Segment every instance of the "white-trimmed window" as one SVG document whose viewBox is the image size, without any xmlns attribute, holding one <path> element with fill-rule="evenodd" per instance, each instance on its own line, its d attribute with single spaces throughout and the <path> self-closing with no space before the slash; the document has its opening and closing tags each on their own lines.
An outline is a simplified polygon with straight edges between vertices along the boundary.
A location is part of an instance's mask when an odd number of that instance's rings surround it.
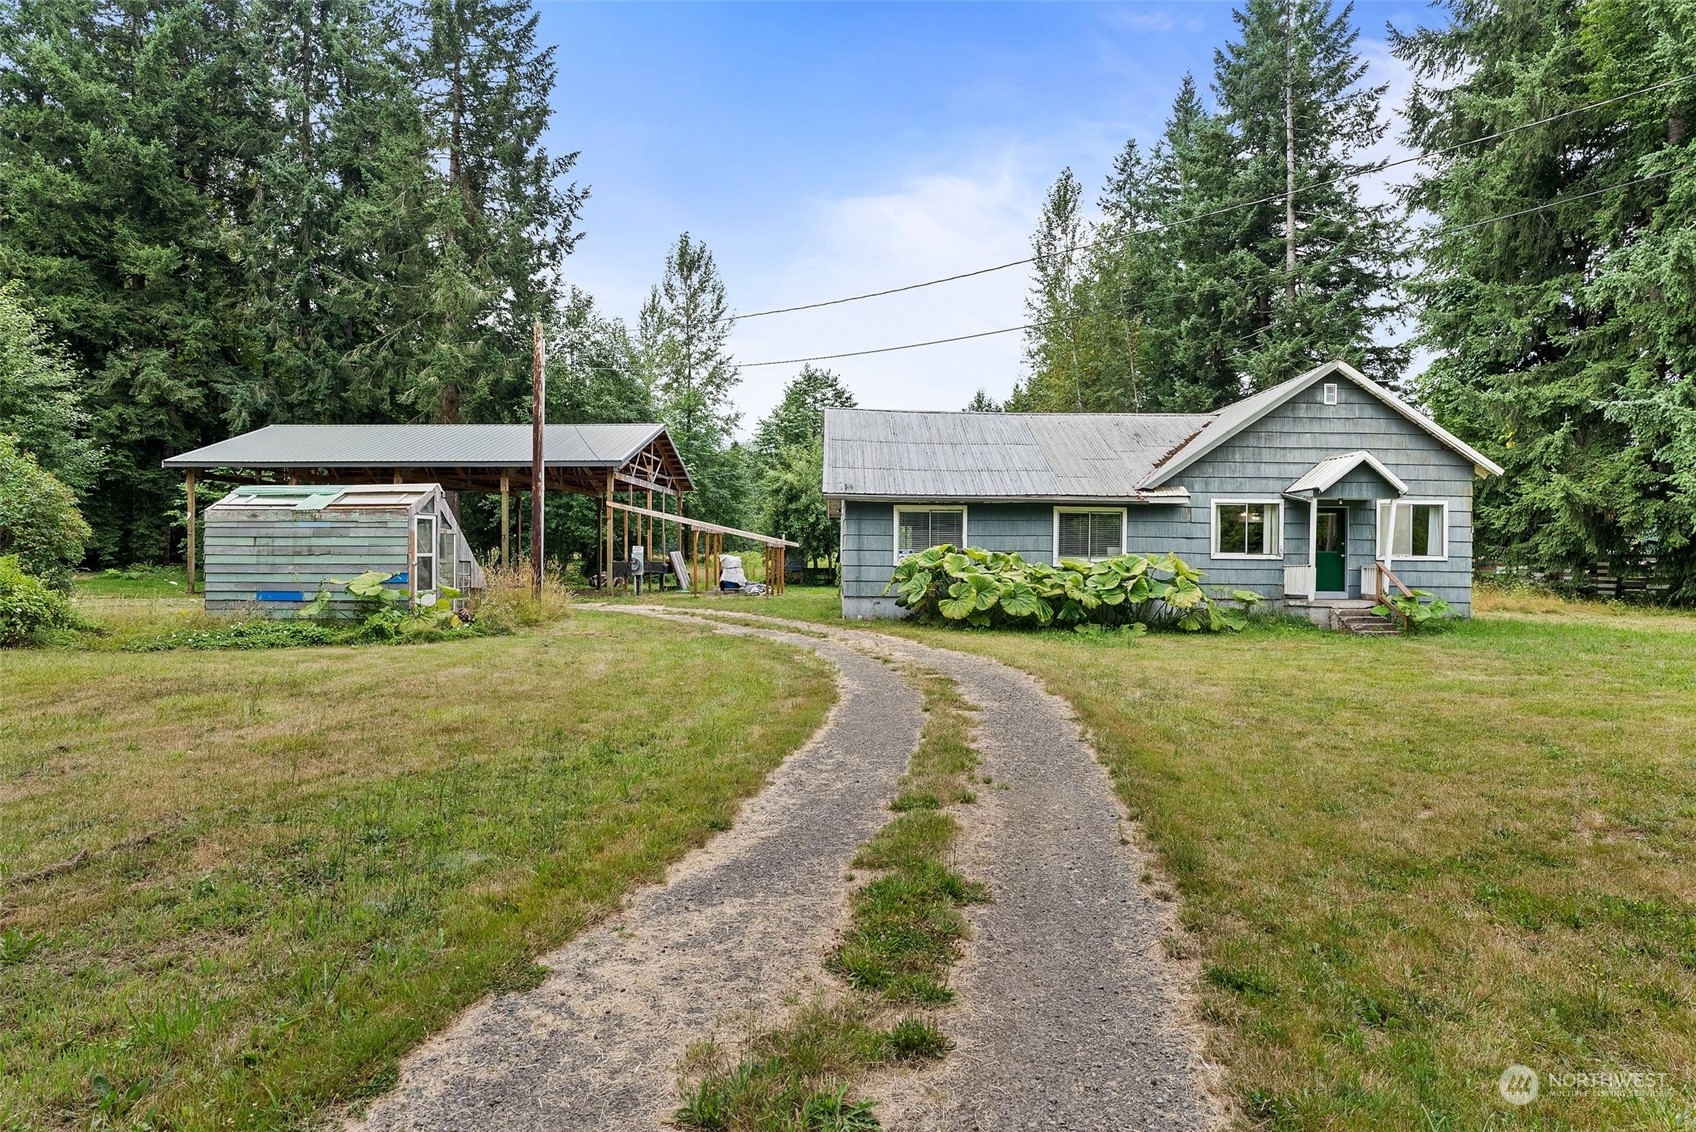
<svg viewBox="0 0 1696 1132">
<path fill-rule="evenodd" d="M 1282 558 L 1282 506 L 1280 501 L 1268 499 L 1214 500 L 1212 507 L 1212 558 Z"/>
<path fill-rule="evenodd" d="M 437 588 L 436 519 L 434 515 L 417 515 L 415 519 L 415 556 L 410 588 L 415 595 L 422 599 L 424 595 L 433 594 Z"/>
<path fill-rule="evenodd" d="M 895 561 L 936 546 L 947 545 L 963 548 L 966 544 L 966 511 L 964 507 L 916 507 L 898 506 L 894 508 L 895 524 Z"/>
<path fill-rule="evenodd" d="M 1054 512 L 1054 537 L 1055 559 L 1098 560 L 1115 557 L 1125 552 L 1127 511 L 1123 508 L 1055 507 Z"/>
<path fill-rule="evenodd" d="M 1382 561 L 1399 560 L 1446 560 L 1448 556 L 1448 504 L 1442 501 L 1402 500 L 1383 500 L 1377 504 L 1377 558 Z"/>
</svg>

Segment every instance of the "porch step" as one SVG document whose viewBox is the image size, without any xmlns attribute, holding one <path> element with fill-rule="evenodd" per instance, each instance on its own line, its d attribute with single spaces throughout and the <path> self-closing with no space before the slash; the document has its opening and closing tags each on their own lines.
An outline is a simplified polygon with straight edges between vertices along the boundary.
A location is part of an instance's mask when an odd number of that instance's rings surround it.
<svg viewBox="0 0 1696 1132">
<path fill-rule="evenodd" d="M 1392 616 L 1381 616 L 1372 612 L 1370 608 L 1338 608 L 1333 610 L 1333 624 L 1338 630 L 1356 635 L 1379 636 L 1391 636 L 1400 634 L 1399 622 Z"/>
</svg>

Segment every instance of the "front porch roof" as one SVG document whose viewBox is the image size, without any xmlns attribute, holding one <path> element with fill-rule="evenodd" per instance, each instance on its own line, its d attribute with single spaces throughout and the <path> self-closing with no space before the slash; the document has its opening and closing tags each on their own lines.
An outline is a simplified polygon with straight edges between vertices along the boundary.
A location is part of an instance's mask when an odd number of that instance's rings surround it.
<svg viewBox="0 0 1696 1132">
<path fill-rule="evenodd" d="M 1320 461 L 1284 490 L 1284 495 L 1311 499 L 1316 498 L 1364 463 L 1400 495 L 1406 495 L 1409 489 L 1405 483 L 1369 452 L 1363 450 L 1329 457 Z"/>
</svg>

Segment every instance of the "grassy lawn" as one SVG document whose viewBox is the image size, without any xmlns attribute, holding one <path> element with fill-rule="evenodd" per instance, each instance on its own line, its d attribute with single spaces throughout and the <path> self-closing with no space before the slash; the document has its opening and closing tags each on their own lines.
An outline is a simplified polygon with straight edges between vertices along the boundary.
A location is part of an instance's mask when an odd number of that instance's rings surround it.
<svg viewBox="0 0 1696 1132">
<path fill-rule="evenodd" d="M 80 574 L 73 580 L 78 597 L 113 598 L 153 598 L 166 599 L 183 597 L 186 574 L 182 567 L 143 567 L 116 569 Z"/>
<path fill-rule="evenodd" d="M 1071 636 L 879 627 L 930 643 L 991 655 L 1030 671 L 1076 706 L 1174 886 L 1204 972 L 1200 1006 L 1247 1123 L 1268 1128 L 1688 1128 L 1696 1126 L 1696 672 L 1696 616 L 1481 590 L 1479 618 L 1448 633 L 1378 641 L 1273 625 L 1223 637 L 1158 634 L 1127 642 L 1091 643 Z M 1664 1090 L 1652 1096 L 1557 1095 L 1552 1073 L 1664 1072 Z M 1501 1102 L 1495 1080 L 1513 1062 L 1542 1073 L 1544 1096 L 1521 1110 Z M 834 616 L 815 592 L 795 591 L 759 608 L 825 621 Z"/>
<path fill-rule="evenodd" d="M 532 958 L 605 914 L 630 886 L 660 877 L 666 864 L 729 823 L 740 801 L 818 725 L 835 692 L 821 663 L 773 644 L 582 612 L 567 622 L 516 636 L 408 647 L 328 648 L 239 653 L 24 650 L 0 654 L 0 1130 L 119 1126 L 182 1129 L 298 1127 L 324 1106 L 386 1086 L 403 1051 L 481 995 L 538 981 Z"/>
</svg>

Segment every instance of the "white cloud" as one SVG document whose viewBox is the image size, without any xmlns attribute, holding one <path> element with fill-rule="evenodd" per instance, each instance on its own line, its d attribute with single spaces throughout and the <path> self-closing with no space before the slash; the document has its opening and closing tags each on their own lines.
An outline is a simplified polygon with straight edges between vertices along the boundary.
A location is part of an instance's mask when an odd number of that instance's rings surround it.
<svg viewBox="0 0 1696 1132">
<path fill-rule="evenodd" d="M 804 209 L 787 255 L 758 267 L 756 276 L 727 279 L 741 311 L 792 305 L 908 284 L 1025 257 L 1044 190 L 1055 171 L 1008 150 L 970 169 L 935 172 L 913 177 L 885 192 L 816 200 Z M 736 325 L 731 342 L 737 361 L 748 362 L 836 353 L 974 333 L 1021 324 L 1029 268 L 1020 266 L 976 278 L 823 309 L 756 319 Z M 1001 398 L 1018 376 L 1022 335 L 1015 333 L 975 341 L 819 363 L 839 372 L 864 407 L 959 410 L 981 386 Z M 800 365 L 746 368 L 739 400 L 748 426 L 772 405 Z"/>
<path fill-rule="evenodd" d="M 1178 27 L 1178 18 L 1170 9 L 1162 7 L 1144 8 L 1113 7 L 1104 12 L 1104 20 L 1109 26 L 1124 30 L 1166 32 Z"/>
</svg>

